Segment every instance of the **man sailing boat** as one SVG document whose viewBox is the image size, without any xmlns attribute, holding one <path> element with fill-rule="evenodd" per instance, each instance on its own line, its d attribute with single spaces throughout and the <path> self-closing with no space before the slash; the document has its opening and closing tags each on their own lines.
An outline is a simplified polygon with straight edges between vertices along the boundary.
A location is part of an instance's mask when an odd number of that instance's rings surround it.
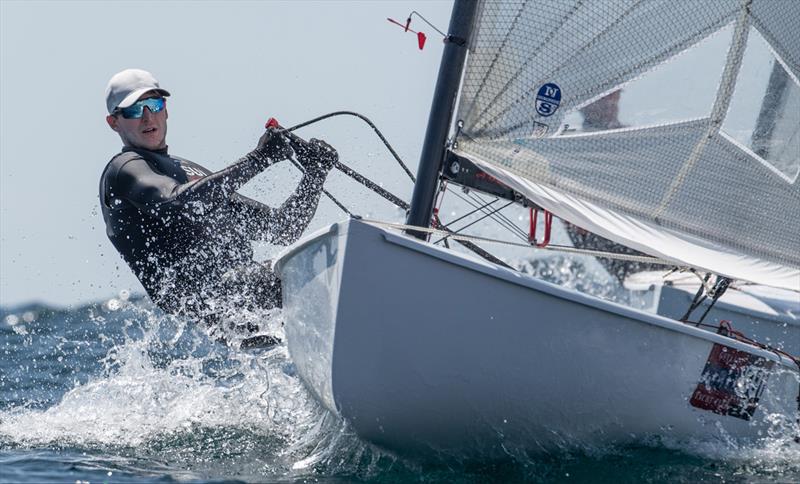
<svg viewBox="0 0 800 484">
<path fill-rule="evenodd" d="M 324 142 L 314 139 L 303 145 L 288 140 L 280 131 L 270 127 L 259 140 L 256 148 L 226 168 L 214 173 L 200 165 L 169 153 L 166 141 L 168 115 L 165 98 L 170 95 L 148 71 L 127 69 L 112 76 L 106 89 L 107 123 L 121 138 L 124 147 L 107 165 L 100 179 L 100 202 L 109 239 L 142 284 L 153 302 L 169 314 L 187 316 L 217 325 L 223 313 L 232 309 L 274 308 L 281 306 L 281 284 L 268 265 L 254 261 L 251 239 L 283 245 L 291 244 L 301 236 L 315 213 L 324 181 L 338 156 L 336 151 Z M 270 166 L 293 156 L 304 167 L 305 173 L 296 190 L 279 208 L 272 208 L 235 192 L 247 182 Z M 247 329 L 254 332 L 259 329 L 249 325 Z"/>
<path fill-rule="evenodd" d="M 590 132 L 624 128 L 626 126 L 619 120 L 619 106 L 622 90 L 616 90 L 598 99 L 580 110 L 583 117 L 582 131 L 586 133 Z M 564 224 L 568 235 L 574 246 L 578 248 L 629 255 L 641 256 L 646 254 L 600 236 L 564 220 Z M 599 257 L 597 259 L 610 275 L 623 284 L 628 275 L 639 272 L 657 270 L 662 270 L 664 266 L 659 264 L 652 264 Z"/>
</svg>

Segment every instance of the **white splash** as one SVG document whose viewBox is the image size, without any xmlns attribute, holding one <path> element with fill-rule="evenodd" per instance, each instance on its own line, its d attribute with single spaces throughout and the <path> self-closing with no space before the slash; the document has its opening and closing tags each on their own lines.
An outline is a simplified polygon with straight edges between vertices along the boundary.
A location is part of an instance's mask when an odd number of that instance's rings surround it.
<svg viewBox="0 0 800 484">
<path fill-rule="evenodd" d="M 47 409 L 14 408 L 0 412 L 0 437 L 26 447 L 65 445 L 84 447 L 138 448 L 176 436 L 217 429 L 239 429 L 251 439 L 260 439 L 274 444 L 278 466 L 290 472 L 292 464 L 314 453 L 314 460 L 319 460 L 320 454 L 335 453 L 329 433 L 342 434 L 334 428 L 341 423 L 326 419 L 326 413 L 307 392 L 295 374 L 285 344 L 266 350 L 247 352 L 211 342 L 198 330 L 168 319 L 159 320 L 145 310 L 133 321 L 127 320 L 124 324 L 144 327 L 144 334 L 112 349 L 104 360 L 106 371 L 84 384 L 79 384 L 65 394 L 59 402 Z M 282 338 L 280 311 L 267 315 L 270 320 L 261 323 Z M 193 338 L 192 349 L 163 358 L 182 338 Z M 220 442 L 221 448 L 236 447 L 240 442 Z"/>
</svg>

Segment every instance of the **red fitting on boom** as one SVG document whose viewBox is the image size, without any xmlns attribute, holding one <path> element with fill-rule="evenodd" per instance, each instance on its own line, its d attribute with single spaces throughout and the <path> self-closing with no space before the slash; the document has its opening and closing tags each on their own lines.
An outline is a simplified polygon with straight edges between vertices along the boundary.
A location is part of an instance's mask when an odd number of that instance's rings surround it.
<svg viewBox="0 0 800 484">
<path fill-rule="evenodd" d="M 545 228 L 543 242 L 538 242 L 536 237 L 538 216 L 539 209 L 531 207 L 530 210 L 530 223 L 529 238 L 528 236 L 529 243 L 533 244 L 537 247 L 544 247 L 548 245 L 550 241 L 552 225 L 553 214 L 545 210 L 542 210 L 544 215 L 544 222 Z"/>
</svg>

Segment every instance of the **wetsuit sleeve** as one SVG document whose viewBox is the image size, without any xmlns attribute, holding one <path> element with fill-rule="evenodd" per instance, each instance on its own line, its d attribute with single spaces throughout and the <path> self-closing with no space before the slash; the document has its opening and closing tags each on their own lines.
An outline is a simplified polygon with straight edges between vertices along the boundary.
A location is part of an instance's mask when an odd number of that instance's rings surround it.
<svg viewBox="0 0 800 484">
<path fill-rule="evenodd" d="M 298 240 L 305 230 L 312 219 L 317 209 L 326 173 L 321 173 L 315 170 L 309 170 L 303 177 L 294 193 L 278 208 L 273 208 L 251 199 L 237 194 L 231 198 L 231 202 L 244 219 L 250 233 L 254 238 L 280 245 L 288 245 Z"/>
<path fill-rule="evenodd" d="M 212 209 L 227 202 L 234 192 L 259 173 L 272 164 L 273 160 L 258 151 L 253 151 L 226 168 L 197 180 L 181 184 L 171 177 L 155 172 L 143 158 L 134 158 L 123 165 L 118 171 L 114 185 L 115 197 L 124 198 L 139 208 L 144 210 L 153 209 L 171 211 L 181 211 L 189 204 L 199 204 L 204 209 Z"/>
</svg>

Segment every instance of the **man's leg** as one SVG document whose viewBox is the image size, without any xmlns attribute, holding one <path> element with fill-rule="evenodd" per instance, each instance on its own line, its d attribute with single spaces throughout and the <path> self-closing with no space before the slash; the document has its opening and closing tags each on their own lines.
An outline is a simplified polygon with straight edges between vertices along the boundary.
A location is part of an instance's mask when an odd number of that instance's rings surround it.
<svg viewBox="0 0 800 484">
<path fill-rule="evenodd" d="M 249 265 L 238 268 L 226 282 L 231 284 L 228 290 L 242 298 L 246 307 L 251 310 L 267 310 L 282 307 L 282 289 L 281 282 L 272 269 L 271 260 L 263 263 L 254 262 Z"/>
<path fill-rule="evenodd" d="M 252 311 L 261 311 L 282 307 L 282 300 L 281 281 L 271 269 L 271 261 L 264 263 L 254 263 L 238 269 L 226 279 L 226 291 L 240 301 L 242 306 Z M 240 348 L 246 349 L 270 347 L 281 343 L 280 339 L 271 335 L 262 334 L 249 337 L 242 341 Z M 244 324 L 236 326 L 237 330 L 251 334 L 257 333 L 260 329 L 258 325 L 249 321 Z"/>
</svg>

